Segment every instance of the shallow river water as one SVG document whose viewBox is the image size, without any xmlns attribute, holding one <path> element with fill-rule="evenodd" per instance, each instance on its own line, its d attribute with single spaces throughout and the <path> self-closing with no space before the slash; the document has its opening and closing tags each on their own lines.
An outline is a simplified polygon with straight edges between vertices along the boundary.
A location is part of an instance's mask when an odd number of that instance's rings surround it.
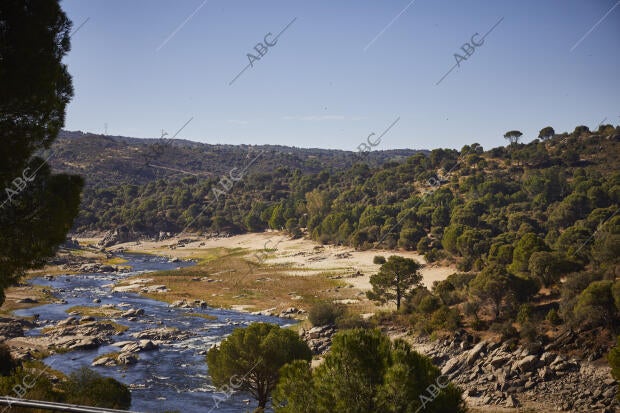
<svg viewBox="0 0 620 413">
<path fill-rule="evenodd" d="M 141 308 L 146 313 L 133 322 L 123 318 L 113 320 L 130 328 L 123 335 L 115 337 L 115 341 L 132 340 L 131 333 L 151 328 L 174 327 L 194 333 L 193 337 L 167 345 L 160 346 L 159 350 L 138 353 L 140 359 L 136 365 L 113 367 L 92 367 L 103 375 L 110 376 L 130 386 L 132 395 L 131 410 L 139 412 L 153 412 L 176 411 L 185 413 L 194 412 L 239 412 L 252 411 L 256 404 L 248 393 L 236 392 L 229 398 L 216 390 L 210 379 L 204 354 L 200 354 L 231 333 L 234 328 L 242 327 L 258 321 L 287 325 L 292 321 L 275 317 L 258 316 L 240 312 L 218 309 L 185 309 L 171 308 L 165 303 L 141 297 L 133 293 L 112 292 L 106 285 L 127 277 L 156 270 L 168 270 L 191 265 L 187 262 L 169 263 L 165 258 L 142 255 L 124 255 L 133 271 L 125 274 L 86 274 L 57 277 L 52 281 L 42 278 L 33 279 L 32 283 L 52 287 L 57 297 L 66 300 L 67 304 L 50 304 L 16 312 L 20 316 L 39 314 L 42 327 L 29 331 L 28 335 L 38 335 L 47 321 L 58 321 L 68 317 L 66 309 L 78 305 L 98 307 L 107 304 L 126 305 L 126 309 Z M 112 346 L 102 346 L 97 349 L 52 355 L 44 360 L 50 367 L 68 374 L 83 366 L 89 366 L 97 356 L 120 350 Z M 217 318 L 212 320 L 186 315 L 191 312 L 208 314 Z M 94 304 L 94 299 L 100 299 L 102 303 Z"/>
</svg>

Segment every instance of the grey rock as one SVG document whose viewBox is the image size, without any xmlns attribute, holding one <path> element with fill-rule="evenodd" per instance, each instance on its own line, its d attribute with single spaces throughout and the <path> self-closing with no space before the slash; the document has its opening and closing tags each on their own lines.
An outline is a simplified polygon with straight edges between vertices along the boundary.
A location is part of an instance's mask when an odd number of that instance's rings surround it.
<svg viewBox="0 0 620 413">
<path fill-rule="evenodd" d="M 535 368 L 537 360 L 537 357 L 533 355 L 529 355 L 516 362 L 514 365 L 516 368 L 523 372 L 528 372 Z"/>
<path fill-rule="evenodd" d="M 487 344 L 487 342 L 486 341 L 482 341 L 477 344 L 470 350 L 466 360 L 466 364 L 470 365 L 478 358 L 480 354 L 485 348 Z"/>
</svg>

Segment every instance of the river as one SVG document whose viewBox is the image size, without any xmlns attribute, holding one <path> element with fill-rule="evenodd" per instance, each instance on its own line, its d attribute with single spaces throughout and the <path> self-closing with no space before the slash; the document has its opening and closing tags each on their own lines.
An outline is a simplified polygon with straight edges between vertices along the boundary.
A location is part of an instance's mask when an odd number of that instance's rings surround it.
<svg viewBox="0 0 620 413">
<path fill-rule="evenodd" d="M 252 411 L 257 404 L 248 393 L 236 392 L 229 398 L 217 392 L 210 379 L 204 353 L 200 354 L 219 342 L 236 328 L 246 326 L 253 322 L 271 322 L 282 326 L 290 324 L 291 320 L 274 317 L 258 316 L 240 312 L 212 308 L 202 309 L 190 309 L 170 308 L 166 303 L 142 297 L 135 293 L 113 292 L 108 285 L 127 277 L 158 270 L 169 270 L 193 264 L 188 262 L 170 263 L 166 258 L 126 253 L 120 257 L 127 259 L 133 271 L 125 274 L 84 274 L 56 277 L 52 280 L 41 278 L 32 279 L 32 283 L 50 287 L 58 298 L 66 300 L 66 304 L 49 304 L 15 312 L 18 316 L 31 316 L 39 313 L 40 327 L 30 330 L 27 335 L 39 335 L 43 327 L 68 317 L 66 310 L 74 306 L 99 306 L 110 304 L 145 310 L 145 314 L 133 322 L 120 317 L 112 320 L 129 328 L 123 335 L 116 337 L 116 342 L 134 339 L 129 334 L 151 328 L 174 327 L 194 333 L 192 338 L 160 346 L 159 350 L 139 353 L 140 360 L 135 365 L 112 367 L 91 367 L 102 375 L 113 377 L 129 386 L 132 394 L 131 410 L 139 412 L 163 412 L 168 411 L 191 412 L 239 412 Z M 55 369 L 68 374 L 84 366 L 89 366 L 96 357 L 103 354 L 118 351 L 118 347 L 108 345 L 92 350 L 56 354 L 46 358 L 45 363 Z M 194 316 L 187 316 L 189 312 L 207 314 L 217 318 L 212 320 Z M 102 303 L 94 304 L 94 299 L 100 299 Z M 208 302 L 208 296 L 203 299 Z"/>
</svg>

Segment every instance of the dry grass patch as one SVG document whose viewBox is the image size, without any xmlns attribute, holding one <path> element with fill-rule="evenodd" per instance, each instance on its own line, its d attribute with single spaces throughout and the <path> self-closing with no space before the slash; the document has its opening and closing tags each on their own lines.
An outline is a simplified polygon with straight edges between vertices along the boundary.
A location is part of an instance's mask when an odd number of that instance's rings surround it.
<svg viewBox="0 0 620 413">
<path fill-rule="evenodd" d="M 172 302 L 179 300 L 205 300 L 210 306 L 230 308 L 234 305 L 248 305 L 257 310 L 275 307 L 279 311 L 289 307 L 295 307 L 307 310 L 315 301 L 332 300 L 357 299 L 359 291 L 353 288 L 348 288 L 345 282 L 318 275 L 298 276 L 287 275 L 291 269 L 288 265 L 267 266 L 249 262 L 245 257 L 248 251 L 240 248 L 229 250 L 217 248 L 202 256 L 196 266 L 181 269 L 150 274 L 153 279 L 150 285 L 165 284 L 170 291 L 164 294 L 147 294 L 152 298 Z"/>
<path fill-rule="evenodd" d="M 6 314 L 8 315 L 17 310 L 30 308 L 50 303 L 54 301 L 55 299 L 47 287 L 36 285 L 26 285 L 22 286 L 10 287 L 5 291 L 6 297 L 5 301 L 0 308 L 0 314 Z M 18 303 L 21 299 L 30 298 L 38 301 L 35 303 Z"/>
</svg>

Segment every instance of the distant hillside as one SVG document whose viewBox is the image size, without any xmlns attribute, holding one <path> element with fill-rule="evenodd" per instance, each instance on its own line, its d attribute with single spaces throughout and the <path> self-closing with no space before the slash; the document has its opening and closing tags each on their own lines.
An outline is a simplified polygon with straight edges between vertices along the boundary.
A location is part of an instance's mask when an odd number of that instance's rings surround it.
<svg viewBox="0 0 620 413">
<path fill-rule="evenodd" d="M 468 227 L 476 232 L 469 235 L 484 241 L 472 257 L 481 257 L 493 237 L 507 237 L 506 232 L 529 228 L 545 237 L 549 230 L 557 237 L 558 222 L 571 227 L 593 210 L 602 216 L 620 202 L 619 142 L 620 128 L 604 124 L 597 134 L 580 125 L 573 133 L 554 134 L 545 140 L 494 148 L 485 152 L 479 144 L 466 145 L 461 151 L 437 149 L 420 153 L 410 150 L 373 151 L 365 155 L 336 150 L 290 148 L 281 146 L 211 145 L 175 140 L 170 142 L 65 132 L 53 147 L 54 154 L 50 160 L 55 170 L 83 175 L 86 181 L 80 214 L 74 225 L 74 231 L 104 231 L 123 226 L 136 237 L 156 235 L 160 232 L 218 232 L 239 233 L 284 228 L 298 237 L 304 230 L 315 240 L 367 248 L 378 244 L 389 247 L 418 248 L 441 252 L 447 235 L 459 237 Z M 553 221 L 556 228 L 547 227 Z"/>
<path fill-rule="evenodd" d="M 335 171 L 349 168 L 358 160 L 362 158 L 354 152 L 322 149 L 307 149 L 274 145 L 212 145 L 183 140 L 138 139 L 119 136 L 109 136 L 63 131 L 53 146 L 54 155 L 49 161 L 57 171 L 81 175 L 85 177 L 87 187 L 91 189 L 126 184 L 143 185 L 158 179 L 170 179 L 181 178 L 184 173 L 172 170 L 186 171 L 185 176 L 217 177 L 241 165 L 250 157 L 262 152 L 261 161 L 253 165 L 252 172 L 267 173 L 281 167 L 300 170 L 304 174 L 321 172 L 322 170 Z M 378 166 L 388 161 L 400 160 L 419 152 L 429 152 L 405 149 L 401 150 L 374 151 L 364 156 L 365 161 Z M 160 145 L 160 151 L 153 145 Z M 154 166 L 147 166 L 147 161 Z"/>
</svg>

